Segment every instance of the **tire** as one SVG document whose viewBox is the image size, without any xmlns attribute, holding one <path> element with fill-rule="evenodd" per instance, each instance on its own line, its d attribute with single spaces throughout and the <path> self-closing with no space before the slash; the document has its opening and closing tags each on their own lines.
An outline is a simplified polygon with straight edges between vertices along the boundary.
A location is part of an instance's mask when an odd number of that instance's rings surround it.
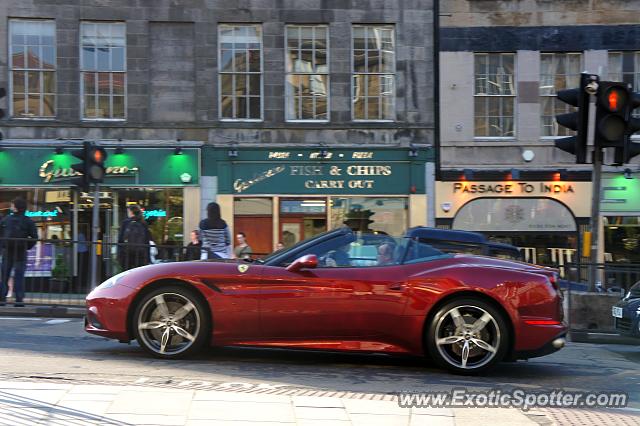
<svg viewBox="0 0 640 426">
<path fill-rule="evenodd" d="M 211 322 L 205 306 L 192 290 L 178 286 L 165 286 L 154 290 L 143 297 L 136 306 L 132 321 L 132 328 L 137 341 L 142 348 L 155 357 L 167 359 L 177 359 L 187 357 L 198 352 L 210 337 Z"/>
<path fill-rule="evenodd" d="M 490 304 L 478 298 L 470 297 L 465 297 L 448 302 L 436 312 L 428 326 L 425 338 L 428 352 L 432 359 L 441 367 L 458 374 L 476 374 L 487 371 L 497 363 L 503 360 L 510 346 L 508 326 L 503 314 Z"/>
</svg>

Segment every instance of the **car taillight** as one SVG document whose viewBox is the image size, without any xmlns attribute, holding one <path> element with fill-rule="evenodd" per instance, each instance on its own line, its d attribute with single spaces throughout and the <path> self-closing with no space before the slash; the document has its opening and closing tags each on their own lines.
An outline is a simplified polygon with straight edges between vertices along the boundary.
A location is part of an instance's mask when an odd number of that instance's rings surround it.
<svg viewBox="0 0 640 426">
<path fill-rule="evenodd" d="M 550 320 L 524 320 L 525 324 L 532 325 L 560 325 L 562 321 Z"/>
</svg>

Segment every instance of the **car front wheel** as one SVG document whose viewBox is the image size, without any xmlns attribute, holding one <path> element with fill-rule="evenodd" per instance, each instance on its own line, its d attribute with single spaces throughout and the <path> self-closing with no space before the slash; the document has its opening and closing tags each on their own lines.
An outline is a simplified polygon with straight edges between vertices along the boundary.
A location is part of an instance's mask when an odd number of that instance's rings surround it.
<svg viewBox="0 0 640 426">
<path fill-rule="evenodd" d="M 210 327 L 208 317 L 204 305 L 192 291 L 178 286 L 171 286 L 157 289 L 144 296 L 136 308 L 133 327 L 136 338 L 141 347 L 156 357 L 171 359 L 184 357 L 196 353 L 206 342 Z"/>
<path fill-rule="evenodd" d="M 433 318 L 427 330 L 426 342 L 429 353 L 438 365 L 451 371 L 464 374 L 473 374 L 485 371 L 504 358 L 509 346 L 509 335 L 506 321 L 502 313 L 488 303 L 476 298 L 463 298 L 449 302 L 440 308 Z"/>
</svg>

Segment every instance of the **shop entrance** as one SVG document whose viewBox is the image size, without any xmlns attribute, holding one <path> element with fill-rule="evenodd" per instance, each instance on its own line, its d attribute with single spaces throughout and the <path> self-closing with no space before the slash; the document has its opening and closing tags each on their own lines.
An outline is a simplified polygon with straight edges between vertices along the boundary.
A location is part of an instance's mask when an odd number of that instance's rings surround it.
<svg viewBox="0 0 640 426">
<path fill-rule="evenodd" d="M 327 229 L 327 203 L 325 198 L 317 198 L 295 199 L 284 198 L 280 200 L 280 218 L 279 241 L 282 241 L 285 247 L 289 247 L 298 242 L 312 237 L 326 231 Z"/>
</svg>

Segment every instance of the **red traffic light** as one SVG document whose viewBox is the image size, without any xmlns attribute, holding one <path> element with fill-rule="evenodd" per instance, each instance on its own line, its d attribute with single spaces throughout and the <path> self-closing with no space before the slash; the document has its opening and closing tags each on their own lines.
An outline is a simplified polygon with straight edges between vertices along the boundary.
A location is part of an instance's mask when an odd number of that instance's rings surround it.
<svg viewBox="0 0 640 426">
<path fill-rule="evenodd" d="M 106 159 L 106 152 L 101 148 L 95 148 L 91 153 L 91 158 L 93 162 L 100 164 L 104 163 Z"/>
<path fill-rule="evenodd" d="M 608 110 L 612 112 L 616 112 L 620 111 L 625 108 L 628 100 L 628 92 L 625 88 L 613 86 L 609 88 L 605 93 L 604 100 L 604 105 Z"/>
</svg>

